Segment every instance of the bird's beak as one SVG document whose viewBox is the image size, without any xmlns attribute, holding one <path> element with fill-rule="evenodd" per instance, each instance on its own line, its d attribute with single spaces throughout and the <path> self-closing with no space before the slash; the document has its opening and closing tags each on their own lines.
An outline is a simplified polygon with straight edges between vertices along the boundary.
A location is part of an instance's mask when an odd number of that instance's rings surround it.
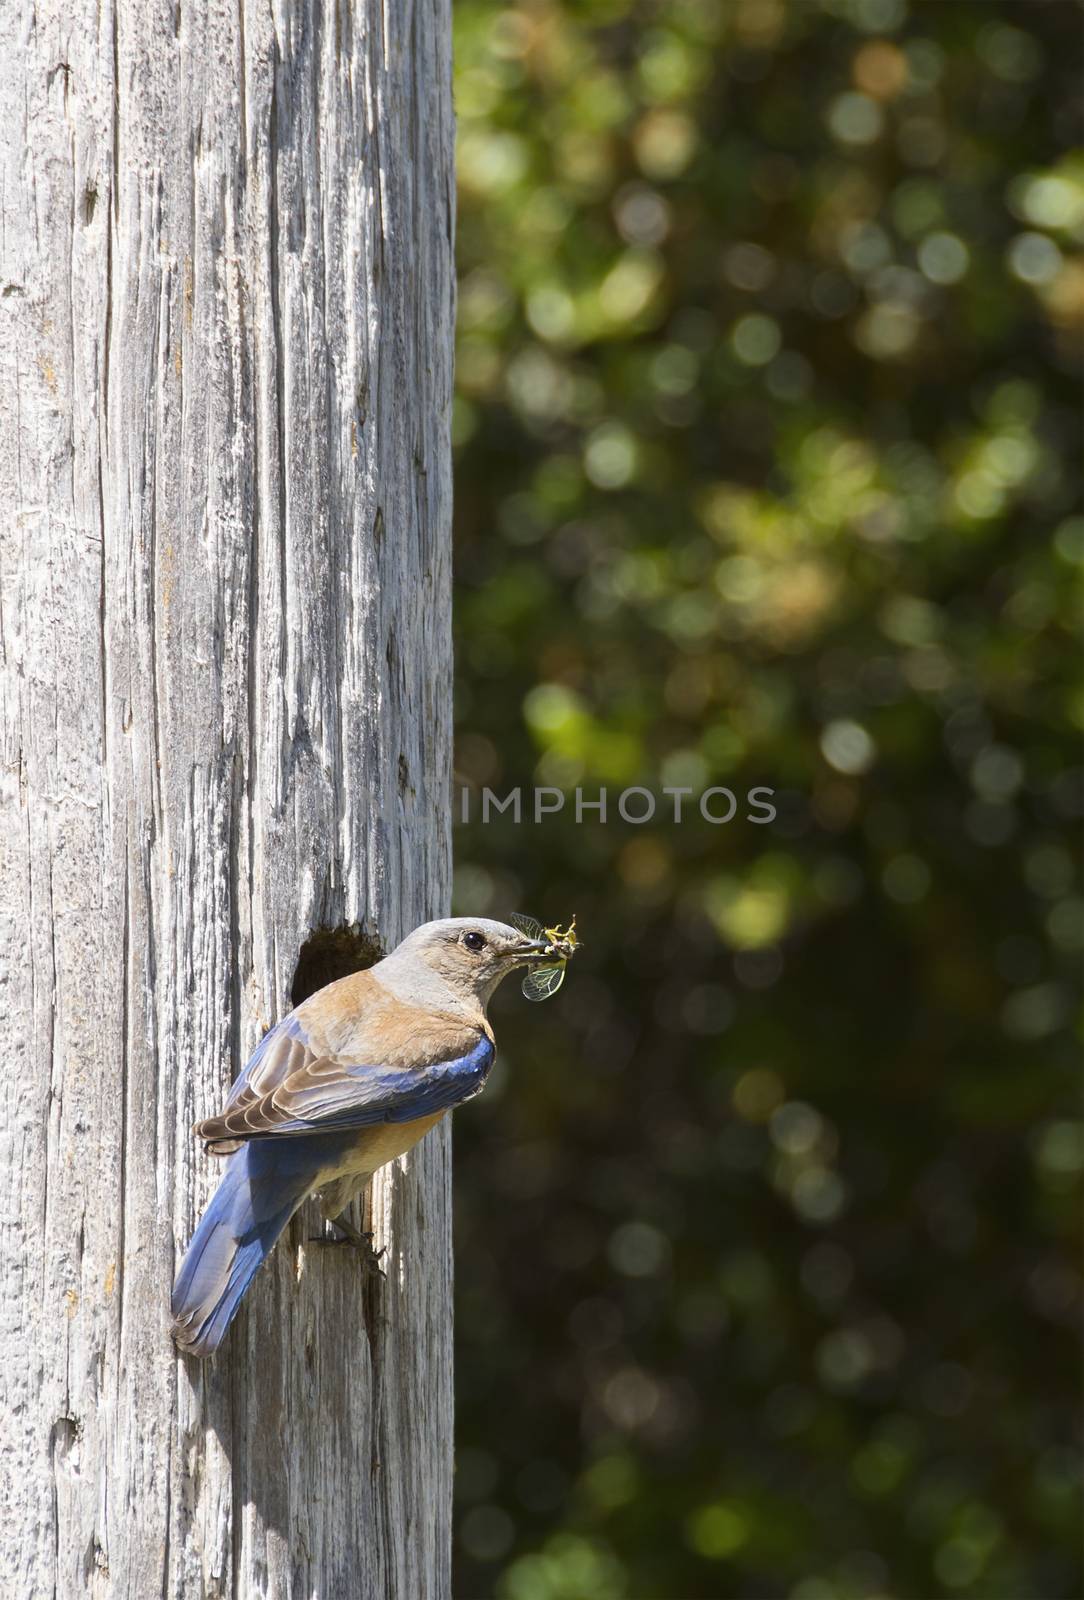
<svg viewBox="0 0 1084 1600">
<path fill-rule="evenodd" d="M 508 952 L 517 965 L 528 964 L 539 961 L 549 953 L 553 948 L 550 942 L 545 940 L 531 940 L 525 938 Z"/>
</svg>

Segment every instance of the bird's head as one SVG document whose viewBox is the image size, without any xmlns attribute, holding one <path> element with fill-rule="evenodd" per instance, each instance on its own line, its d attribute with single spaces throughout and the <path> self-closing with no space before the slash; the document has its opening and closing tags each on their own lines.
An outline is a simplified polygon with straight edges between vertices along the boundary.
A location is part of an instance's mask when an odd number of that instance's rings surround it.
<svg viewBox="0 0 1084 1600">
<path fill-rule="evenodd" d="M 425 923 L 406 937 L 380 966 L 395 963 L 398 975 L 406 976 L 414 963 L 431 973 L 463 999 L 472 998 L 485 1005 L 502 979 L 515 969 L 537 965 L 552 954 L 553 942 L 548 937 L 534 938 L 509 925 L 490 919 L 463 916 Z"/>
</svg>

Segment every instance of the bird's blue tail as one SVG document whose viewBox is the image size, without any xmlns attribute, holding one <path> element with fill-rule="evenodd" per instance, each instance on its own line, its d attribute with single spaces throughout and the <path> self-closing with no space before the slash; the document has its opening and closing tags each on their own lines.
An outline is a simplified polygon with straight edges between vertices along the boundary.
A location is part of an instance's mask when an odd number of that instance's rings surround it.
<svg viewBox="0 0 1084 1600">
<path fill-rule="evenodd" d="M 217 1350 L 255 1274 L 316 1179 L 321 1164 L 306 1140 L 247 1142 L 231 1156 L 219 1186 L 195 1232 L 176 1279 L 172 1295 L 173 1339 L 184 1352 L 203 1358 Z"/>
</svg>

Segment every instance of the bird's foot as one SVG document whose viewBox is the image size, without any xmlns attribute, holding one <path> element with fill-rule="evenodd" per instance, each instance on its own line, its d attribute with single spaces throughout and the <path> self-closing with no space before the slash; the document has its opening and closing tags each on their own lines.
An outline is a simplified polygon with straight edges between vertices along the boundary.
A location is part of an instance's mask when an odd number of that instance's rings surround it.
<svg viewBox="0 0 1084 1600">
<path fill-rule="evenodd" d="M 331 1247 L 349 1246 L 358 1250 L 361 1255 L 363 1269 L 366 1273 L 385 1278 L 386 1274 L 380 1264 L 380 1260 L 386 1252 L 385 1247 L 376 1252 L 373 1247 L 373 1233 L 359 1231 L 347 1218 L 339 1217 L 330 1224 L 339 1231 L 338 1237 L 316 1236 L 309 1242 Z"/>
</svg>

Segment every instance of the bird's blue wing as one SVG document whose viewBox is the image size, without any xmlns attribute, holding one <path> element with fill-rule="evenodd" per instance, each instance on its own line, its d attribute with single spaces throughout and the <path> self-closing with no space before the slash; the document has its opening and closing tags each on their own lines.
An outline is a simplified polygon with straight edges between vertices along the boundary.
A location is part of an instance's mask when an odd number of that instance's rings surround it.
<svg viewBox="0 0 1084 1600">
<path fill-rule="evenodd" d="M 408 1122 L 439 1113 L 465 1101 L 482 1090 L 495 1054 L 493 1042 L 482 1034 L 465 1053 L 411 1067 L 391 1068 L 381 1064 L 351 1063 L 336 1055 L 316 1055 L 288 1030 L 271 1050 L 300 1049 L 305 1059 L 266 1093 L 254 1092 L 259 1081 L 255 1057 L 246 1072 L 250 1082 L 237 1085 L 224 1115 L 201 1122 L 196 1131 L 212 1145 L 232 1147 L 237 1141 L 359 1129 L 377 1124 Z"/>
<path fill-rule="evenodd" d="M 240 1102 L 261 1097 L 305 1065 L 312 1055 L 309 1034 L 296 1010 L 285 1017 L 265 1034 L 232 1086 L 226 1104 L 227 1111 Z"/>
</svg>

